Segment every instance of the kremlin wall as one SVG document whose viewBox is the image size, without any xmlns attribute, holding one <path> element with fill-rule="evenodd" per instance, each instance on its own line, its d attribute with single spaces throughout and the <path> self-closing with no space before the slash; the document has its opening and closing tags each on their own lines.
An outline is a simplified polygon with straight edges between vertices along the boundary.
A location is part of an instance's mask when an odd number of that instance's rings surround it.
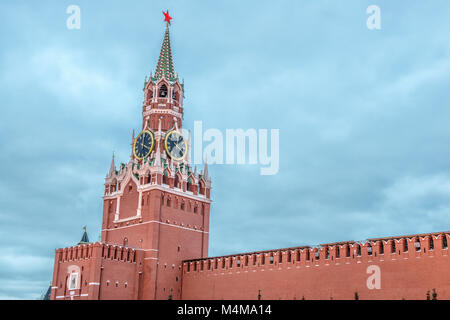
<svg viewBox="0 0 450 320">
<path fill-rule="evenodd" d="M 435 290 L 438 299 L 450 299 L 450 259 L 448 255 L 449 233 L 438 233 L 399 237 L 370 239 L 363 243 L 346 242 L 321 245 L 315 248 L 309 247 L 297 247 L 183 261 L 182 299 L 258 299 L 295 299 L 355 299 L 355 294 L 361 299 L 426 299 L 427 292 L 431 293 Z M 379 278 L 378 282 L 370 279 L 378 273 Z"/>
</svg>

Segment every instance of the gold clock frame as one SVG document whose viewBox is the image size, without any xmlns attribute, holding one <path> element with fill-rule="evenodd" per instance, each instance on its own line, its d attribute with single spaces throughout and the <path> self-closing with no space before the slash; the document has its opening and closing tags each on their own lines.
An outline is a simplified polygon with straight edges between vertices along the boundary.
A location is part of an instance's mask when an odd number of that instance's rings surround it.
<svg viewBox="0 0 450 320">
<path fill-rule="evenodd" d="M 141 160 L 149 156 L 153 149 L 155 145 L 155 136 L 153 132 L 149 130 L 142 130 L 136 138 L 133 143 L 133 154 L 136 159 Z M 139 137 L 146 133 L 147 133 L 151 135 L 152 139 L 152 144 L 148 152 L 145 156 L 141 157 L 137 156 L 135 148 L 136 143 Z"/>
<path fill-rule="evenodd" d="M 164 143 L 164 147 L 167 153 L 170 157 L 170 158 L 174 160 L 179 161 L 185 158 L 187 154 L 188 150 L 187 149 L 187 145 L 186 140 L 183 135 L 176 130 L 170 130 L 165 136 Z M 176 133 L 182 136 L 183 138 L 183 142 L 185 146 L 185 152 L 183 156 L 178 158 L 172 156 L 168 149 L 167 144 L 168 138 L 171 137 L 169 136 L 173 134 Z"/>
</svg>

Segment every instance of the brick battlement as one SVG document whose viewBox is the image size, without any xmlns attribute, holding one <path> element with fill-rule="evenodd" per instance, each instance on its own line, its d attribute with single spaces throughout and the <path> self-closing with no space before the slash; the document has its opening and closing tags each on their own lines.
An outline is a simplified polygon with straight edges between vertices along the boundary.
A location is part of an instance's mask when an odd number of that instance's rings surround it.
<svg viewBox="0 0 450 320">
<path fill-rule="evenodd" d="M 450 232 L 433 233 L 384 238 L 368 239 L 364 241 L 350 241 L 326 244 L 322 244 L 316 247 L 305 246 L 262 251 L 183 261 L 183 273 L 188 274 L 194 272 L 208 271 L 212 272 L 217 271 L 222 273 L 225 269 L 229 272 L 250 268 L 287 268 L 305 266 L 305 267 L 325 265 L 333 265 L 379 261 L 414 258 L 415 257 L 443 255 L 443 250 L 447 256 Z"/>
<path fill-rule="evenodd" d="M 78 261 L 89 260 L 95 256 L 94 252 L 98 251 L 98 255 L 104 259 L 107 259 L 125 262 L 134 263 L 136 262 L 136 251 L 143 251 L 140 249 L 131 248 L 118 245 L 114 245 L 98 242 L 94 243 L 86 244 L 80 244 L 76 246 L 61 248 L 56 250 L 56 255 L 58 258 L 58 262 Z"/>
</svg>

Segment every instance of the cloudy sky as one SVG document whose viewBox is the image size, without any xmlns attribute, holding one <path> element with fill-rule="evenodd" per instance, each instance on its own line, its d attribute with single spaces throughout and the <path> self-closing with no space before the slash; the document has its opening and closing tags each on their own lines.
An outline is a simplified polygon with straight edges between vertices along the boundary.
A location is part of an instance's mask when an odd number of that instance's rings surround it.
<svg viewBox="0 0 450 320">
<path fill-rule="evenodd" d="M 114 150 L 119 161 L 129 161 L 132 128 L 139 130 L 144 79 L 156 65 L 164 30 L 162 10 L 168 9 L 172 17 L 171 38 L 176 70 L 185 80 L 185 127 L 192 128 L 194 120 L 202 120 L 204 128 L 280 129 L 280 170 L 276 176 L 260 176 L 259 166 L 215 165 L 210 167 L 213 183 L 210 240 L 210 255 L 217 255 L 301 245 L 450 230 L 450 42 L 448 37 L 450 9 L 449 1 L 345 1 L 346 5 L 337 1 L 134 1 L 126 4 L 122 1 L 22 1 L 2 0 L 0 6 L 0 161 L 2 172 L 0 180 L 0 299 L 36 299 L 48 287 L 52 274 L 54 249 L 78 243 L 85 224 L 92 240 L 98 240 L 101 222 L 103 182 Z M 71 3 L 81 7 L 81 30 L 68 30 L 66 9 Z M 368 30 L 366 8 L 375 3 L 381 8 L 381 30 Z"/>
</svg>

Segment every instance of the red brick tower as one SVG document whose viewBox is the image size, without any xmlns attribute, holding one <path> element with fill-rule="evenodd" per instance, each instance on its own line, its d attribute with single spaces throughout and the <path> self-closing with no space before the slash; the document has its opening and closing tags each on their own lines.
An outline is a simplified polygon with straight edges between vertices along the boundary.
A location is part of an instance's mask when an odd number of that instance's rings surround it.
<svg viewBox="0 0 450 320">
<path fill-rule="evenodd" d="M 109 244 L 114 244 L 145 250 L 142 287 L 138 298 L 147 299 L 178 299 L 181 295 L 182 260 L 208 256 L 208 239 L 211 183 L 206 165 L 201 174 L 191 167 L 187 156 L 190 143 L 186 143 L 185 156 L 181 159 L 175 159 L 166 148 L 165 140 L 168 133 L 172 131 L 180 132 L 183 115 L 184 86 L 175 75 L 170 43 L 169 30 L 170 19 L 166 17 L 167 25 L 159 58 L 154 75 L 145 80 L 142 129 L 152 132 L 155 141 L 153 149 L 149 155 L 140 159 L 133 152 L 128 164 L 121 164 L 117 171 L 114 162 L 114 157 L 105 180 L 105 188 L 101 242 Z"/>
<path fill-rule="evenodd" d="M 190 139 L 181 135 L 183 112 L 184 87 L 175 74 L 171 50 L 169 32 L 170 16 L 165 12 L 167 24 L 160 55 L 154 75 L 145 81 L 142 117 L 142 132 L 133 140 L 130 160 L 116 168 L 113 158 L 105 183 L 101 242 L 91 243 L 82 240 L 77 246 L 56 250 L 51 295 L 51 299 L 179 299 L 181 294 L 182 261 L 188 259 L 208 257 L 210 194 L 211 182 L 206 164 L 200 173 L 189 164 Z"/>
</svg>

